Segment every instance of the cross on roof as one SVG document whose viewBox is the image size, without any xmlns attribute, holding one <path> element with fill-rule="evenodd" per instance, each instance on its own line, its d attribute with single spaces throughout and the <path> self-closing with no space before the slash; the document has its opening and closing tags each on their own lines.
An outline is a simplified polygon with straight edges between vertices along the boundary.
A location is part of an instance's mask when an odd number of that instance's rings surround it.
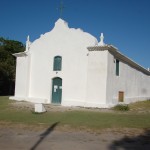
<svg viewBox="0 0 150 150">
<path fill-rule="evenodd" d="M 63 4 L 63 1 L 60 1 L 60 7 L 59 5 L 58 9 L 60 12 L 60 17 L 61 19 L 63 12 L 64 7 L 65 8 Z"/>
</svg>

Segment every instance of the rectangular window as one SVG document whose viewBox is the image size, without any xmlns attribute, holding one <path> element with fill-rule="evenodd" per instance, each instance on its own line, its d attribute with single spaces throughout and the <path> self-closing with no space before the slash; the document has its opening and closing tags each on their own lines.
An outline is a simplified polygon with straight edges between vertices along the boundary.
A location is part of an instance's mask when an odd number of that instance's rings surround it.
<svg viewBox="0 0 150 150">
<path fill-rule="evenodd" d="M 116 76 L 119 76 L 119 61 L 120 60 L 116 59 Z"/>
<path fill-rule="evenodd" d="M 119 102 L 123 102 L 124 100 L 124 92 L 123 91 L 119 91 L 118 100 Z"/>
</svg>

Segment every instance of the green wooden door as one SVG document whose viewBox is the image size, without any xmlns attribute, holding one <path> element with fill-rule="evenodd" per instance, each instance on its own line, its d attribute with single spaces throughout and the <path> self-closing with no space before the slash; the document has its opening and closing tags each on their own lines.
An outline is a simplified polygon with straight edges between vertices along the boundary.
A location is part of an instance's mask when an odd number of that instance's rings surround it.
<svg viewBox="0 0 150 150">
<path fill-rule="evenodd" d="M 53 82 L 52 85 L 52 103 L 59 104 L 61 104 L 62 92 L 62 79 L 57 77 L 58 78 L 54 78 L 52 82 Z"/>
</svg>

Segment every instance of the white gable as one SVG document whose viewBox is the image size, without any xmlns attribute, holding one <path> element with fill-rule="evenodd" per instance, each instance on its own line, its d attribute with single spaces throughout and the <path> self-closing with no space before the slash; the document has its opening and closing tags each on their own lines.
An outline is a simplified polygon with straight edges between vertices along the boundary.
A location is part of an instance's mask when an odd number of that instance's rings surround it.
<svg viewBox="0 0 150 150">
<path fill-rule="evenodd" d="M 35 47 L 37 50 L 39 46 L 49 47 L 47 46 L 53 45 L 57 46 L 59 44 L 63 46 L 64 46 L 64 41 L 67 47 L 67 45 L 70 46 L 81 45 L 86 44 L 86 47 L 89 46 L 94 45 L 92 46 L 97 45 L 98 42 L 97 39 L 88 33 L 82 31 L 81 29 L 69 28 L 67 23 L 64 20 L 60 19 L 59 18 L 55 24 L 54 28 L 49 32 L 45 33 L 46 34 L 41 35 L 41 37 L 33 42 L 31 46 L 31 49 Z M 88 42 L 88 45 L 87 44 Z"/>
</svg>

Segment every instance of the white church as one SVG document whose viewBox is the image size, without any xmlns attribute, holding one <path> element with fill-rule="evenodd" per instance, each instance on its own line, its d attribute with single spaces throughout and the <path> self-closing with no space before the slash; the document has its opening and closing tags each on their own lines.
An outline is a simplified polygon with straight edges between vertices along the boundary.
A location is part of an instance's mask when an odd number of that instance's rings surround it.
<svg viewBox="0 0 150 150">
<path fill-rule="evenodd" d="M 101 33 L 100 42 L 90 34 L 82 31 L 81 29 L 69 28 L 67 22 L 61 19 L 58 19 L 55 24 L 54 28 L 50 31 L 40 36 L 40 38 L 31 43 L 28 36 L 26 44 L 26 50 L 23 52 L 14 54 L 17 60 L 16 67 L 16 72 L 15 95 L 9 99 L 30 101 L 34 103 L 53 104 L 58 104 L 64 106 L 76 106 L 89 107 L 108 108 L 121 103 L 121 104 L 150 99 L 150 71 L 144 68 L 121 53 L 117 48 L 112 45 L 108 45 L 104 43 L 104 37 Z"/>
</svg>

